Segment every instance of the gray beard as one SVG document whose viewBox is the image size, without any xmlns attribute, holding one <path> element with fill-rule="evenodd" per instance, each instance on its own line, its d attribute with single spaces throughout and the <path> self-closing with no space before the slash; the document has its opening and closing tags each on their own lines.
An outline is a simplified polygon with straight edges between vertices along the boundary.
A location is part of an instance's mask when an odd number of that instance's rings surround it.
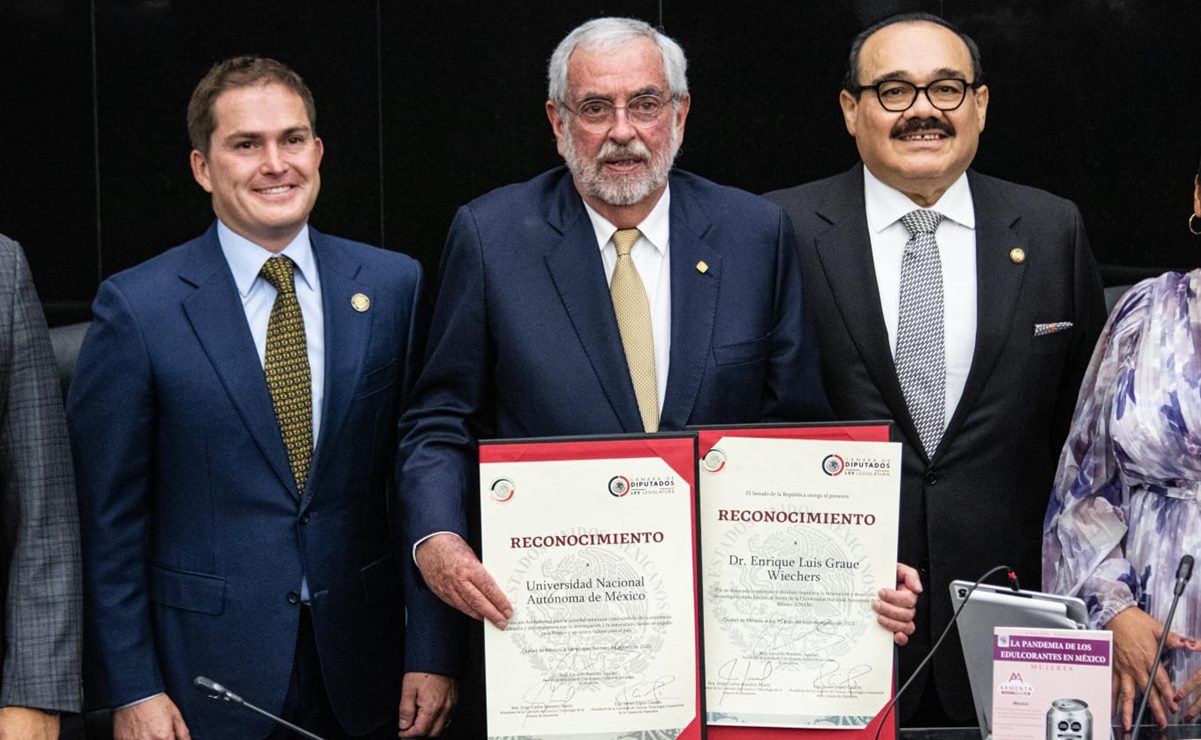
<svg viewBox="0 0 1201 740">
<path fill-rule="evenodd" d="M 642 142 L 635 139 L 626 144 L 618 144 L 607 140 L 595 159 L 589 160 L 580 155 L 575 146 L 570 127 L 564 125 L 564 159 L 578 186 L 588 195 L 613 206 L 629 206 L 639 203 L 666 184 L 670 170 L 679 151 L 679 131 L 673 122 L 667 147 L 653 156 L 649 150 Z M 640 158 L 647 163 L 647 168 L 642 174 L 634 176 L 612 175 L 605 171 L 603 163 L 607 159 L 623 156 Z"/>
</svg>

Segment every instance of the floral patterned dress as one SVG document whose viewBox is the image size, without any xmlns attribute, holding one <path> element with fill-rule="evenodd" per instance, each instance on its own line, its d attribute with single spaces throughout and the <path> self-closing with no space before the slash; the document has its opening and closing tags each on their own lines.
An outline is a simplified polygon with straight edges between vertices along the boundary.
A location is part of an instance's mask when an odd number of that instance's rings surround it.
<svg viewBox="0 0 1201 740">
<path fill-rule="evenodd" d="M 1109 318 L 1085 376 L 1068 439 L 1063 449 L 1044 526 L 1043 559 L 1043 589 L 1082 597 L 1086 603 L 1093 628 L 1100 628 L 1123 609 L 1136 604 L 1161 622 L 1167 617 L 1180 556 L 1193 554 L 1201 571 L 1201 363 L 1201 269 L 1186 274 L 1168 273 L 1140 283 L 1127 292 Z M 1188 584 L 1171 627 L 1184 636 L 1201 637 L 1201 572 Z M 1175 686 L 1201 667 L 1201 653 L 1175 649 L 1164 661 Z"/>
</svg>

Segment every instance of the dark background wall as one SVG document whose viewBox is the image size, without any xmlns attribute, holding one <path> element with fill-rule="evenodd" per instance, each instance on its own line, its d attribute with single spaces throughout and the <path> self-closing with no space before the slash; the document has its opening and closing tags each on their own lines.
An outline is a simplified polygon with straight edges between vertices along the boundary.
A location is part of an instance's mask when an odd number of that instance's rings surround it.
<svg viewBox="0 0 1201 740">
<path fill-rule="evenodd" d="M 660 25 L 681 42 L 689 56 L 693 101 L 680 167 L 759 193 L 842 171 L 857 159 L 836 104 L 849 39 L 861 28 L 893 12 L 919 9 L 939 13 L 973 35 L 981 46 L 991 97 L 990 116 L 976 165 L 981 171 L 1045 188 L 1078 202 L 1108 283 L 1128 282 L 1139 274 L 1201 265 L 1201 242 L 1185 231 L 1201 140 L 1201 100 L 1195 86 L 1201 72 L 1201 3 L 1193 1 L 1061 0 L 742 0 L 491 0 L 3 0 L 0 4 L 0 101 L 0 230 L 24 243 L 52 324 L 83 320 L 100 280 L 201 232 L 212 219 L 207 195 L 191 180 L 184 111 L 192 87 L 214 61 L 238 53 L 261 53 L 284 60 L 307 78 L 318 103 L 318 130 L 324 141 L 323 190 L 312 221 L 323 230 L 412 253 L 434 270 L 455 207 L 496 186 L 530 177 L 559 162 L 544 113 L 545 62 L 557 41 L 576 24 L 596 15 L 632 15 Z M 481 737 L 480 686 L 468 680 L 453 736 Z"/>
<path fill-rule="evenodd" d="M 1048 189 L 1078 202 L 1108 283 L 1124 282 L 1141 272 L 1197 266 L 1201 244 L 1184 229 L 1201 139 L 1195 81 L 1201 68 L 1201 3 L 1109 0 L 938 0 L 698 2 L 694 0 L 527 1 L 405 0 L 3 0 L 0 11 L 6 49 L 0 75 L 0 230 L 24 243 L 52 323 L 84 319 L 100 279 L 199 233 L 212 219 L 206 196 L 190 177 L 184 115 L 191 88 L 212 63 L 228 55 L 250 52 L 276 56 L 302 72 L 318 102 L 318 129 L 326 144 L 323 190 L 312 221 L 324 230 L 409 252 L 434 270 L 449 221 L 456 206 L 496 186 L 530 177 L 558 162 L 543 110 L 546 60 L 555 43 L 574 25 L 598 14 L 628 14 L 662 25 L 689 53 L 693 107 L 679 166 L 759 193 L 841 171 L 857 159 L 835 103 L 849 39 L 863 26 L 894 11 L 919 9 L 940 13 L 974 35 L 981 46 L 992 105 L 976 168 Z"/>
</svg>

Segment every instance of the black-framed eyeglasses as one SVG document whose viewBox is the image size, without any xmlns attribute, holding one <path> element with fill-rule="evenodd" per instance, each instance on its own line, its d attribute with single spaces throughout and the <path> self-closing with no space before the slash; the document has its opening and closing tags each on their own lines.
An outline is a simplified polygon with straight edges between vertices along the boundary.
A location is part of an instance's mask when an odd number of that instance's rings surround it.
<svg viewBox="0 0 1201 740">
<path fill-rule="evenodd" d="M 927 86 L 917 86 L 905 80 L 885 80 L 872 85 L 857 85 L 853 92 L 857 94 L 868 89 L 874 90 L 877 98 L 883 108 L 891 112 L 905 112 L 916 102 L 918 93 L 924 93 L 933 107 L 943 111 L 953 111 L 962 105 L 968 89 L 976 90 L 981 82 L 968 83 L 965 79 L 947 78 L 932 81 Z"/>
<path fill-rule="evenodd" d="M 606 130 L 614 124 L 618 109 L 625 109 L 628 121 L 634 126 L 648 126 L 655 123 L 674 98 L 670 95 L 659 96 L 647 93 L 630 98 L 624 105 L 619 106 L 605 98 L 590 98 L 577 103 L 575 109 L 563 102 L 563 107 L 578 117 L 585 126 L 594 130 Z"/>
</svg>

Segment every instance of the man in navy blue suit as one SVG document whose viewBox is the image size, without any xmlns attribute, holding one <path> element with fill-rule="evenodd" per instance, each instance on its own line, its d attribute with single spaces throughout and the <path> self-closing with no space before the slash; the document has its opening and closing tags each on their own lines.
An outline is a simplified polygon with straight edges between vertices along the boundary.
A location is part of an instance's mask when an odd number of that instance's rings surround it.
<svg viewBox="0 0 1201 740">
<path fill-rule="evenodd" d="M 306 225 L 319 190 L 323 143 L 316 137 L 313 97 L 299 76 L 275 60 L 241 56 L 216 65 L 196 88 L 188 112 L 193 177 L 211 195 L 217 222 L 203 235 L 102 283 L 69 398 L 69 420 L 78 474 L 85 568 L 86 692 L 90 705 L 112 707 L 116 738 L 224 738 L 283 737 L 268 720 L 230 703 L 212 701 L 190 686 L 198 674 L 225 684 L 252 703 L 329 738 L 439 735 L 455 701 L 455 614 L 423 587 L 410 558 L 397 561 L 387 499 L 396 442 L 395 423 L 416 371 L 424 329 L 419 265 L 404 255 L 322 234 Z"/>
<path fill-rule="evenodd" d="M 822 387 L 812 330 L 803 312 L 798 255 L 790 222 L 778 207 L 757 197 L 672 168 L 690 107 L 685 56 L 677 43 L 641 21 L 604 17 L 581 25 L 562 41 L 550 59 L 547 115 L 566 166 L 485 195 L 458 210 L 446 243 L 425 368 L 402 424 L 400 498 L 415 558 L 430 589 L 466 614 L 505 627 L 512 607 L 469 547 L 467 513 L 474 489 L 477 439 L 680 430 L 687 425 L 828 419 L 830 412 Z M 903 641 L 911 623 L 916 574 L 909 570 L 905 588 L 885 595 L 898 603 L 881 607 L 881 621 Z"/>
</svg>

